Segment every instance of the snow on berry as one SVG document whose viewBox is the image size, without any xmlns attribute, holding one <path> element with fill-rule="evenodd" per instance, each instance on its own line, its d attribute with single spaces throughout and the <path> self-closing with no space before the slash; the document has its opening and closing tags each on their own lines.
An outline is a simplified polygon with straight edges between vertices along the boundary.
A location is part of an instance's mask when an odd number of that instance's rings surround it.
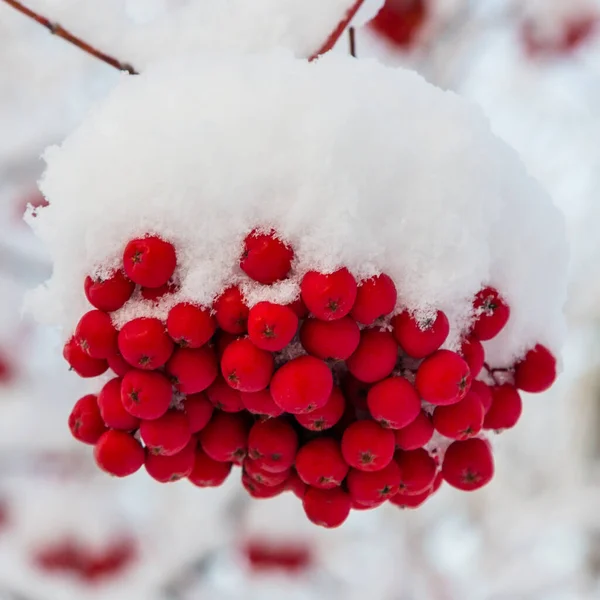
<svg viewBox="0 0 600 600">
<path fill-rule="evenodd" d="M 460 489 L 477 489 L 492 479 L 493 459 L 486 439 L 472 438 L 484 423 L 484 436 L 516 424 L 518 391 L 541 392 L 553 384 L 563 335 L 566 262 L 564 226 L 560 214 L 507 146 L 493 136 L 483 115 L 454 94 L 438 90 L 413 73 L 331 54 L 311 63 L 280 50 L 254 55 L 204 53 L 159 61 L 136 77 L 123 77 L 113 92 L 62 145 L 46 151 L 47 168 L 40 186 L 50 203 L 28 219 L 54 259 L 53 276 L 27 300 L 40 320 L 63 326 L 66 362 L 82 377 L 96 377 L 110 368 L 117 376 L 102 387 L 92 421 L 77 406 L 72 418 L 89 444 L 106 428 L 95 445 L 98 465 L 117 476 L 128 475 L 144 463 L 151 477 L 166 482 L 186 476 L 199 487 L 222 484 L 234 464 L 243 465 L 242 486 L 256 499 L 295 490 L 310 520 L 328 527 L 341 525 L 352 506 L 375 507 L 399 486 L 394 504 L 413 507 L 430 497 L 440 464 L 445 481 Z M 319 452 L 320 445 L 337 448 L 339 461 L 329 469 Z M 322 20 L 344 13 L 338 1 Z M 340 486 L 330 490 L 317 489 L 326 479 Z"/>
</svg>

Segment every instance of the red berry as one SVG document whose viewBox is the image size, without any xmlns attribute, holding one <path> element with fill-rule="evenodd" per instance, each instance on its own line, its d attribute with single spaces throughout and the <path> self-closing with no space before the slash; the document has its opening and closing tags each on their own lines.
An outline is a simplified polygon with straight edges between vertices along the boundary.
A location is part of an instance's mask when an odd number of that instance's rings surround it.
<svg viewBox="0 0 600 600">
<path fill-rule="evenodd" d="M 477 377 L 481 371 L 483 367 L 485 359 L 485 354 L 483 346 L 479 340 L 472 336 L 463 341 L 459 353 L 467 363 L 473 378 Z"/>
<path fill-rule="evenodd" d="M 339 488 L 326 490 L 314 488 L 309 488 L 306 492 L 303 498 L 303 507 L 308 518 L 314 524 L 328 528 L 334 528 L 340 526 L 348 517 L 351 507 L 351 501 L 349 495 Z"/>
<path fill-rule="evenodd" d="M 509 384 L 498 385 L 491 387 L 492 401 L 491 408 L 487 411 L 483 425 L 485 429 L 501 430 L 513 428 L 517 423 L 522 413 L 522 401 L 518 391 L 515 387 Z"/>
<path fill-rule="evenodd" d="M 251 497 L 258 499 L 266 499 L 275 497 L 286 491 L 287 487 L 286 481 L 275 486 L 267 486 L 260 483 L 251 478 L 247 473 L 243 472 L 242 477 L 242 484 Z"/>
<path fill-rule="evenodd" d="M 211 458 L 200 448 L 196 448 L 193 468 L 188 477 L 192 484 L 199 487 L 217 487 L 224 483 L 231 471 L 232 466 L 232 462 L 222 462 L 216 461 Z"/>
<path fill-rule="evenodd" d="M 117 332 L 109 315 L 99 310 L 92 310 L 83 315 L 79 322 L 75 331 L 75 337 L 81 349 L 93 358 L 101 359 L 105 359 L 117 352 Z"/>
<path fill-rule="evenodd" d="M 366 383 L 373 383 L 389 376 L 395 367 L 398 355 L 398 346 L 390 332 L 373 329 L 367 329 L 362 331 L 359 345 L 357 349 L 347 361 L 348 370 L 357 379 Z"/>
<path fill-rule="evenodd" d="M 244 249 L 240 264 L 241 269 L 252 279 L 263 284 L 271 284 L 286 277 L 289 273 L 294 255 L 293 250 L 277 237 L 275 232 L 263 233 L 254 230 L 244 239 Z"/>
<path fill-rule="evenodd" d="M 293 464 L 298 446 L 298 437 L 292 426 L 287 422 L 281 419 L 271 419 L 255 422 L 248 435 L 248 456 L 253 460 L 258 460 L 261 468 L 270 472 L 278 472 L 286 470 Z"/>
<path fill-rule="evenodd" d="M 421 410 L 421 401 L 413 385 L 403 377 L 391 377 L 377 383 L 369 390 L 367 398 L 368 408 L 372 417 L 384 427 L 394 429 L 400 429 L 408 425 L 417 418 Z"/>
<path fill-rule="evenodd" d="M 480 432 L 483 426 L 484 414 L 484 408 L 479 396 L 473 392 L 469 392 L 461 401 L 452 405 L 436 407 L 433 414 L 433 424 L 436 430 L 441 434 L 452 439 L 463 440 L 472 437 Z"/>
<path fill-rule="evenodd" d="M 216 357 L 211 347 L 205 346 L 196 349 L 188 348 L 177 348 L 166 364 L 165 369 L 171 378 L 173 384 L 178 391 L 184 394 L 192 394 L 201 392 L 205 390 L 214 382 L 218 375 L 218 366 Z"/>
<path fill-rule="evenodd" d="M 292 491 L 297 498 L 303 499 L 305 493 L 307 489 L 307 485 L 301 480 L 295 471 L 291 471 L 291 472 L 286 482 L 286 488 L 288 491 Z"/>
<path fill-rule="evenodd" d="M 529 351 L 521 361 L 516 364 L 515 369 L 515 385 L 520 389 L 527 392 L 534 393 L 542 392 L 550 388 L 554 382 L 557 376 L 556 363 L 556 359 L 545 346 L 539 344 Z"/>
<path fill-rule="evenodd" d="M 124 408 L 132 415 L 141 419 L 156 419 L 164 415 L 169 408 L 172 398 L 172 387 L 170 382 L 162 373 L 136 370 L 131 370 L 124 376 L 121 386 L 121 397 Z"/>
<path fill-rule="evenodd" d="M 275 473 L 269 472 L 263 469 L 258 461 L 251 460 L 249 457 L 244 460 L 244 472 L 252 479 L 262 485 L 269 487 L 278 486 L 287 481 L 291 471 L 289 468 L 283 471 Z"/>
<path fill-rule="evenodd" d="M 361 504 L 366 505 L 378 504 L 392 497 L 398 492 L 401 479 L 401 471 L 395 461 L 391 461 L 385 468 L 375 472 L 367 472 L 355 469 L 350 469 L 346 482 L 349 493 L 352 499 Z"/>
<path fill-rule="evenodd" d="M 149 288 L 156 288 L 166 284 L 173 275 L 176 265 L 176 253 L 173 245 L 155 236 L 149 236 L 132 240 L 128 243 L 124 251 L 123 258 L 124 270 L 128 277 L 137 284 Z"/>
<path fill-rule="evenodd" d="M 142 440 L 149 451 L 154 454 L 170 456 L 179 452 L 188 444 L 191 438 L 191 434 L 189 422 L 186 414 L 182 411 L 170 409 L 162 417 L 152 420 L 145 420 L 140 423 L 140 433 Z"/>
<path fill-rule="evenodd" d="M 373 385 L 357 380 L 354 376 L 349 373 L 346 373 L 342 380 L 342 390 L 347 401 L 356 409 L 362 411 L 367 411 L 368 409 L 367 402 L 368 392 Z"/>
<path fill-rule="evenodd" d="M 341 451 L 339 442 L 332 438 L 325 437 L 314 439 L 306 443 L 297 453 L 295 463 L 297 473 L 301 480 L 308 485 L 321 489 L 330 489 L 341 485 L 348 473 L 349 467 L 345 461 Z"/>
<path fill-rule="evenodd" d="M 108 473 L 117 477 L 126 477 L 138 471 L 144 463 L 145 453 L 143 448 L 139 442 L 131 435 L 125 432 L 113 430 L 109 430 L 103 434 L 97 443 L 94 449 L 94 455 L 96 462 L 101 469 Z"/>
<path fill-rule="evenodd" d="M 247 323 L 249 314 L 249 310 L 238 287 L 230 287 L 221 294 L 214 302 L 215 318 L 219 327 L 225 332 L 237 335 L 245 333 L 247 329 Z"/>
<path fill-rule="evenodd" d="M 473 305 L 475 310 L 476 316 L 473 326 L 472 332 L 475 337 L 482 341 L 490 340 L 499 334 L 509 320 L 510 314 L 510 309 L 494 288 L 486 287 L 479 292 L 476 296 Z"/>
<path fill-rule="evenodd" d="M 248 430 L 244 417 L 239 413 L 228 413 L 216 412 L 207 426 L 197 435 L 203 449 L 211 459 L 221 462 L 242 462 L 247 453 Z"/>
<path fill-rule="evenodd" d="M 400 469 L 401 475 L 401 479 L 399 489 L 400 493 L 407 494 L 418 494 L 424 492 L 432 486 L 437 472 L 437 466 L 433 458 L 423 448 L 411 451 L 400 451 L 396 453 L 395 460 Z"/>
<path fill-rule="evenodd" d="M 214 408 L 203 393 L 187 395 L 183 402 L 183 408 L 187 416 L 191 433 L 194 434 L 200 431 L 207 425 L 211 418 L 214 410 Z"/>
<path fill-rule="evenodd" d="M 300 356 L 284 364 L 273 376 L 270 387 L 272 396 L 275 403 L 288 413 L 296 414 L 307 413 L 322 407 L 327 403 L 333 388 L 333 376 L 326 363 L 316 358 L 309 356 Z"/>
<path fill-rule="evenodd" d="M 461 490 L 470 491 L 478 489 L 484 486 L 492 479 L 494 472 L 494 463 L 492 454 L 489 444 L 478 437 L 463 441 L 456 441 L 449 446 L 445 454 L 442 469 L 443 479 L 454 487 Z"/>
<path fill-rule="evenodd" d="M 260 302 L 250 309 L 248 320 L 248 332 L 250 339 L 256 347 L 266 351 L 275 352 L 283 350 L 292 340 L 298 330 L 298 318 L 292 309 L 288 307 L 268 302 Z"/>
<path fill-rule="evenodd" d="M 395 46 L 402 48 L 408 48 L 413 45 L 428 17 L 432 9 L 426 0 L 387 1 L 374 19 L 368 25 L 387 41 Z"/>
<path fill-rule="evenodd" d="M 391 313 L 396 305 L 397 297 L 397 292 L 394 283 L 390 277 L 384 274 L 382 274 L 363 281 L 358 286 L 356 299 L 353 307 L 351 313 L 352 318 L 364 325 L 371 325 L 378 319 Z"/>
<path fill-rule="evenodd" d="M 79 399 L 76 403 L 69 417 L 68 423 L 71 432 L 74 438 L 86 444 L 96 444 L 103 433 L 107 430 L 105 424 L 102 419 L 98 405 L 97 396 L 89 394 Z"/>
<path fill-rule="evenodd" d="M 489 386 L 483 382 L 479 380 L 473 380 L 471 383 L 471 387 L 470 391 L 478 396 L 484 410 L 484 415 L 488 412 L 492 404 L 492 394 Z"/>
<path fill-rule="evenodd" d="M 471 382 L 471 377 L 468 365 L 458 354 L 447 350 L 438 350 L 423 361 L 417 370 L 415 384 L 417 391 L 423 400 L 438 405 L 454 404 L 464 398 L 469 390 Z"/>
<path fill-rule="evenodd" d="M 269 384 L 274 368 L 274 360 L 272 354 L 255 346 L 248 338 L 236 340 L 227 346 L 221 359 L 221 370 L 228 385 L 237 390 L 247 392 L 255 392 L 265 389 Z"/>
<path fill-rule="evenodd" d="M 331 274 L 324 274 L 311 271 L 304 276 L 301 285 L 301 294 L 303 302 L 312 314 L 319 319 L 327 321 L 339 319 L 349 314 L 354 304 L 357 293 L 357 285 L 355 279 L 345 267 Z"/>
<path fill-rule="evenodd" d="M 321 431 L 329 429 L 341 420 L 345 410 L 345 399 L 340 389 L 334 386 L 330 397 L 325 405 L 308 413 L 295 415 L 296 420 L 306 429 L 314 431 Z"/>
<path fill-rule="evenodd" d="M 89 378 L 98 376 L 105 372 L 108 368 L 108 364 L 106 360 L 102 359 L 96 359 L 91 357 L 85 352 L 81 348 L 75 338 L 71 338 L 65 345 L 63 349 L 63 356 L 70 366 L 80 377 Z"/>
<path fill-rule="evenodd" d="M 240 392 L 242 403 L 246 410 L 251 413 L 257 415 L 269 417 L 278 417 L 284 412 L 274 401 L 268 388 L 257 392 Z"/>
<path fill-rule="evenodd" d="M 360 343 L 360 330 L 355 321 L 348 316 L 334 321 L 322 321 L 315 318 L 310 318 L 304 321 L 300 330 L 300 340 L 307 353 L 321 359 L 347 360 L 355 351 Z"/>
<path fill-rule="evenodd" d="M 396 448 L 403 450 L 414 450 L 425 446 L 432 438 L 434 431 L 434 427 L 430 416 L 425 411 L 421 410 L 414 421 L 403 428 L 395 431 Z"/>
<path fill-rule="evenodd" d="M 122 382 L 122 378 L 116 377 L 107 382 L 103 387 L 98 397 L 98 402 L 99 408 L 103 421 L 109 428 L 126 431 L 131 431 L 136 430 L 139 426 L 140 420 L 128 412 L 124 407 L 121 394 Z"/>
<path fill-rule="evenodd" d="M 110 356 L 106 359 L 108 363 L 109 368 L 118 376 L 123 377 L 127 372 L 133 368 L 122 356 L 120 353 L 116 352 L 116 353 Z"/>
<path fill-rule="evenodd" d="M 208 342 L 216 330 L 216 319 L 211 315 L 209 310 L 189 303 L 179 303 L 172 308 L 169 312 L 167 320 L 167 329 L 168 333 L 174 341 L 182 347 L 199 348 Z"/>
<path fill-rule="evenodd" d="M 374 421 L 363 420 L 353 423 L 347 428 L 342 437 L 341 446 L 343 457 L 349 465 L 357 469 L 367 471 L 374 471 L 381 470 L 390 463 L 393 457 L 395 448 L 395 437 L 393 431 L 384 428 Z"/>
<path fill-rule="evenodd" d="M 140 292 L 143 299 L 158 304 L 161 298 L 168 295 L 172 294 L 178 291 L 180 286 L 173 282 L 169 282 L 164 284 L 159 287 L 153 288 L 141 288 Z"/>
<path fill-rule="evenodd" d="M 396 340 L 406 354 L 414 358 L 424 358 L 440 348 L 446 339 L 449 333 L 449 323 L 445 314 L 441 311 L 437 311 L 436 316 L 425 320 L 418 320 L 406 310 L 392 318 L 393 333 Z"/>
<path fill-rule="evenodd" d="M 432 493 L 429 489 L 421 493 L 412 495 L 404 493 L 399 493 L 392 497 L 389 501 L 400 508 L 404 509 L 408 508 L 413 509 L 417 508 L 423 504 L 432 494 Z"/>
<path fill-rule="evenodd" d="M 85 293 L 88 300 L 95 308 L 105 312 L 111 312 L 120 309 L 130 298 L 135 288 L 135 284 L 127 278 L 122 270 L 116 270 L 108 279 L 86 277 L 84 285 Z"/>
<path fill-rule="evenodd" d="M 162 483 L 174 482 L 190 475 L 194 467 L 195 461 L 196 440 L 192 440 L 181 450 L 175 454 L 167 456 L 158 454 L 147 453 L 145 461 L 145 468 L 149 475 L 154 479 Z"/>
<path fill-rule="evenodd" d="M 222 377 L 218 377 L 206 391 L 206 395 L 211 403 L 216 409 L 232 413 L 239 412 L 245 409 L 241 397 L 241 393 L 228 385 Z"/>
<path fill-rule="evenodd" d="M 123 326 L 118 335 L 118 348 L 120 353 L 127 362 L 139 369 L 154 370 L 164 365 L 172 354 L 174 346 L 172 341 L 166 332 L 163 324 L 158 318 L 135 318 Z"/>
<path fill-rule="evenodd" d="M 309 312 L 307 308 L 301 298 L 299 298 L 287 306 L 294 312 L 299 319 L 303 319 L 308 316 Z"/>
</svg>

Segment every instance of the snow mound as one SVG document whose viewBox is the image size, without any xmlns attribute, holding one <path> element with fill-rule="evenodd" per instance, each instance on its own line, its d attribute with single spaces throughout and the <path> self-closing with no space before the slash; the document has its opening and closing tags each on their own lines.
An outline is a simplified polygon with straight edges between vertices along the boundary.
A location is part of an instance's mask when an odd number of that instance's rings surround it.
<svg viewBox="0 0 600 600">
<path fill-rule="evenodd" d="M 359 279 L 384 271 L 393 278 L 399 291 L 399 306 L 425 313 L 440 309 L 447 313 L 452 329 L 445 347 L 454 348 L 472 319 L 472 298 L 485 284 L 498 288 L 512 309 L 510 322 L 494 341 L 486 344 L 486 355 L 495 364 L 509 363 L 538 341 L 557 353 L 563 338 L 567 256 L 563 218 L 540 186 L 528 175 L 514 151 L 494 136 L 480 111 L 455 94 L 439 90 L 414 73 L 334 54 L 310 64 L 282 50 L 266 55 L 204 55 L 157 63 L 139 76 L 123 76 L 117 88 L 62 145 L 46 151 L 47 169 L 40 186 L 51 203 L 29 221 L 54 258 L 52 279 L 29 297 L 39 319 L 64 326 L 65 338 L 88 307 L 83 291 L 84 276 L 118 266 L 126 241 L 149 232 L 171 241 L 177 247 L 180 290 L 157 307 L 135 297 L 114 315 L 118 324 L 138 314 L 166 315 L 168 307 L 185 298 L 208 304 L 231 282 L 241 282 L 251 303 L 265 298 L 287 301 L 297 295 L 299 278 L 309 269 L 330 271 L 345 265 Z M 255 227 L 274 228 L 293 248 L 296 256 L 291 280 L 268 288 L 249 282 L 238 267 L 243 238 Z"/>
</svg>

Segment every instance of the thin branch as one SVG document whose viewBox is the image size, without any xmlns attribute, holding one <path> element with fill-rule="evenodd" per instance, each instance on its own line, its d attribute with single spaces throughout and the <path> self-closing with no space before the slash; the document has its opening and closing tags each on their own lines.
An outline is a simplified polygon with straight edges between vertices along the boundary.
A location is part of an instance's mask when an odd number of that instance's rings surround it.
<svg viewBox="0 0 600 600">
<path fill-rule="evenodd" d="M 354 17 L 363 4 L 365 0 L 356 0 L 352 7 L 348 11 L 345 16 L 318 51 L 309 57 L 309 62 L 311 62 L 332 49 L 343 34 Z"/>
<path fill-rule="evenodd" d="M 1 0 L 19 12 L 35 21 L 47 29 L 52 34 L 57 36 L 70 43 L 92 56 L 98 59 L 114 68 L 128 73 L 132 75 L 138 74 L 134 67 L 127 63 L 122 62 L 111 56 L 102 52 L 76 36 L 64 28 L 59 24 L 51 21 L 47 18 L 35 12 L 16 0 Z"/>
<path fill-rule="evenodd" d="M 348 31 L 349 35 L 349 48 L 350 54 L 351 56 L 356 58 L 357 54 L 356 53 L 356 34 L 355 29 L 354 27 L 350 27 Z"/>
</svg>

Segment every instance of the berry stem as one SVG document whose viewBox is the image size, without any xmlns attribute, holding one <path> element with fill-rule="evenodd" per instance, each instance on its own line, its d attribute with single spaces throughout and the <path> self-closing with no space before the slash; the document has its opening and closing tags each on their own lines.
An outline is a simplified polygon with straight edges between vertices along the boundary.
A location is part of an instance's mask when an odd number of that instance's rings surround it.
<svg viewBox="0 0 600 600">
<path fill-rule="evenodd" d="M 315 60 L 320 56 L 326 53 L 332 49 L 343 34 L 354 17 L 363 4 L 365 0 L 356 0 L 352 6 L 318 51 L 309 57 L 309 63 Z"/>
<path fill-rule="evenodd" d="M 354 27 L 350 27 L 348 31 L 349 37 L 349 48 L 350 54 L 351 56 L 356 58 L 357 54 L 356 53 L 356 34 L 355 29 Z"/>
<path fill-rule="evenodd" d="M 35 21 L 47 29 L 51 34 L 55 35 L 114 68 L 128 73 L 132 75 L 138 74 L 134 67 L 127 63 L 121 61 L 95 48 L 90 44 L 79 38 L 59 24 L 54 22 L 25 6 L 20 2 L 16 0 L 2 0 L 7 4 L 19 12 Z"/>
</svg>

